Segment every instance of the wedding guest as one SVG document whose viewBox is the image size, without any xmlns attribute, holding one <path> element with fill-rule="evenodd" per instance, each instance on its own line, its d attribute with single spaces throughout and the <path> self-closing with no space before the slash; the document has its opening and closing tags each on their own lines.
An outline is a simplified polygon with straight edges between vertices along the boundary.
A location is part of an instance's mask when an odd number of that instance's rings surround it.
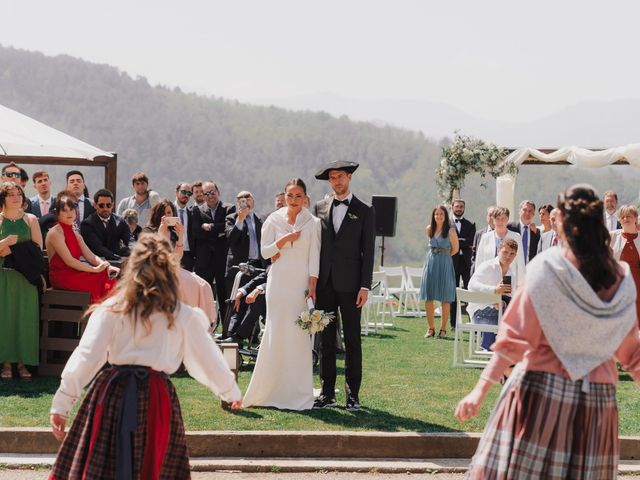
<svg viewBox="0 0 640 480">
<path fill-rule="evenodd" d="M 134 191 L 134 195 L 122 199 L 119 203 L 117 209 L 117 214 L 121 216 L 125 210 L 130 208 L 136 210 L 138 214 L 139 224 L 146 225 L 148 221 L 150 210 L 160 201 L 160 197 L 158 193 L 149 189 L 149 180 L 147 176 L 144 172 L 137 172 L 132 177 L 132 184 Z"/>
<path fill-rule="evenodd" d="M 434 301 L 441 301 L 441 323 L 438 338 L 445 338 L 451 304 L 455 299 L 455 274 L 452 256 L 458 252 L 459 245 L 455 227 L 450 226 L 448 212 L 444 206 L 439 205 L 433 209 L 430 223 L 426 228 L 426 234 L 429 239 L 430 249 L 427 254 L 424 266 L 422 279 L 420 287 L 420 298 L 425 301 L 425 309 L 427 314 L 428 328 L 424 338 L 435 337 L 435 322 Z"/>
<path fill-rule="evenodd" d="M 31 205 L 31 212 L 39 218 L 48 214 L 52 206 L 54 199 L 51 193 L 51 183 L 49 175 L 46 171 L 36 171 L 33 175 L 33 180 L 34 188 L 37 190 L 38 194 L 30 199 Z"/>
<path fill-rule="evenodd" d="M 285 205 L 285 193 L 283 192 L 277 192 L 275 196 L 275 201 L 274 206 L 275 210 L 277 210 L 284 207 Z"/>
<path fill-rule="evenodd" d="M 23 182 L 22 181 L 23 171 L 26 175 L 26 171 L 20 167 L 12 161 L 2 167 L 2 175 L 0 179 L 3 182 L 10 182 L 21 187 L 24 192 Z M 29 201 L 25 200 L 25 201 L 21 207 L 26 213 L 31 213 L 31 205 Z"/>
<path fill-rule="evenodd" d="M 126 209 L 123 213 L 123 217 L 129 228 L 134 241 L 137 241 L 140 234 L 143 228 L 138 224 L 138 215 L 136 209 Z"/>
<path fill-rule="evenodd" d="M 512 238 L 517 242 L 518 246 L 516 259 L 514 268 L 518 282 L 524 281 L 525 267 L 523 249 L 520 235 L 516 232 L 507 229 L 507 225 L 509 217 L 509 210 L 504 207 L 496 207 L 493 212 L 494 230 L 483 235 L 477 248 L 476 255 L 475 270 L 483 263 L 496 257 L 498 252 L 498 246 L 504 238 Z M 520 286 L 518 283 L 514 285 Z"/>
<path fill-rule="evenodd" d="M 35 254 L 41 257 L 42 239 L 36 216 L 23 212 L 22 206 L 26 198 L 21 187 L 11 182 L 1 182 L 0 187 L 0 257 L 0 332 L 0 361 L 3 365 L 0 375 L 1 380 L 10 380 L 12 376 L 12 363 L 17 363 L 17 372 L 21 379 L 30 379 L 31 374 L 24 365 L 39 365 L 39 303 L 37 287 L 28 280 L 23 273 L 14 268 L 9 268 L 8 263 L 12 256 L 21 254 L 13 251 L 19 246 L 26 246 L 29 242 L 34 246 L 35 252 L 23 252 L 22 255 Z"/>
<path fill-rule="evenodd" d="M 181 266 L 188 271 L 193 271 L 195 259 L 195 242 L 191 231 L 192 219 L 192 207 L 187 207 L 189 200 L 193 194 L 192 187 L 188 182 L 181 182 L 176 187 L 176 199 L 174 203 L 180 223 L 183 225 L 183 253 L 181 261 Z"/>
<path fill-rule="evenodd" d="M 29 178 L 28 172 L 23 168 L 21 166 L 20 171 L 20 185 L 23 190 L 25 189 L 28 182 Z"/>
<path fill-rule="evenodd" d="M 549 216 L 552 210 L 553 210 L 553 206 L 548 204 L 541 205 L 538 210 L 538 213 L 540 221 L 540 226 L 538 227 L 541 233 L 547 232 L 551 230 L 551 225 Z"/>
<path fill-rule="evenodd" d="M 174 247 L 174 249 L 179 255 L 179 260 L 182 256 L 183 240 L 183 226 L 178 222 L 171 226 L 169 218 L 176 218 L 177 212 L 174 203 L 167 199 L 163 199 L 152 208 L 150 213 L 148 222 L 142 230 L 143 233 L 158 233 L 166 237 Z"/>
<path fill-rule="evenodd" d="M 637 290 L 640 293 L 640 240 L 637 229 L 638 223 L 638 211 L 634 205 L 624 205 L 618 212 L 619 218 L 622 228 L 610 232 L 611 240 L 611 250 L 615 259 L 624 262 L 628 263 Z M 638 313 L 639 324 L 640 322 L 640 295 L 636 299 L 636 309 Z"/>
<path fill-rule="evenodd" d="M 617 230 L 622 228 L 617 214 L 616 213 L 618 201 L 618 197 L 616 192 L 612 191 L 606 191 L 603 196 L 604 206 L 605 211 L 604 213 L 605 225 L 609 231 Z"/>
<path fill-rule="evenodd" d="M 474 236 L 473 244 L 472 249 L 472 263 L 471 273 L 472 275 L 475 267 L 476 257 L 476 252 L 481 239 L 484 234 L 489 232 L 494 229 L 493 220 L 493 213 L 497 206 L 488 206 L 486 213 L 486 217 L 485 217 L 487 225 L 485 228 L 478 230 Z"/>
<path fill-rule="evenodd" d="M 575 185 L 559 196 L 561 248 L 547 250 L 528 266 L 526 284 L 515 295 L 502 320 L 493 349 L 495 353 L 474 388 L 456 407 L 455 416 L 461 423 L 475 417 L 489 390 L 510 364 L 519 362 L 509 378 L 489 419 L 468 471 L 468 479 L 501 478 L 508 472 L 510 478 L 616 478 L 618 471 L 618 412 L 616 403 L 617 359 L 640 384 L 640 339 L 635 302 L 636 290 L 628 265 L 614 261 L 609 248 L 610 237 L 604 223 L 603 204 L 591 186 Z"/>
<path fill-rule="evenodd" d="M 180 405 L 175 389 L 168 376 L 179 369 L 181 362 L 195 379 L 232 404 L 231 409 L 241 408 L 241 393 L 221 353 L 207 332 L 208 321 L 201 311 L 180 302 L 178 295 L 178 263 L 168 242 L 157 235 L 144 234 L 135 246 L 115 295 L 99 306 L 94 307 L 79 345 L 69 359 L 62 374 L 60 386 L 52 401 L 50 420 L 54 437 L 62 442 L 50 478 L 101 478 L 184 479 L 190 477 L 189 459 Z M 82 389 L 95 377 L 66 436 L 64 431 L 73 403 L 82 396 Z"/>
<path fill-rule="evenodd" d="M 200 206 L 204 205 L 205 201 L 205 196 L 203 192 L 203 183 L 200 179 L 196 181 L 192 182 L 192 188 L 193 196 L 195 204 L 194 206 Z"/>
<path fill-rule="evenodd" d="M 475 292 L 494 293 L 502 295 L 503 307 L 503 313 L 512 296 L 512 285 L 517 285 L 516 273 L 511 266 L 517 254 L 518 246 L 517 242 L 510 238 L 505 238 L 499 244 L 497 257 L 482 264 L 474 273 L 469 283 L 469 290 Z M 467 307 L 467 311 L 473 323 L 493 325 L 498 325 L 498 306 L 469 303 Z M 496 334 L 487 332 L 482 334 L 482 348 L 488 351 L 495 340 Z"/>
<path fill-rule="evenodd" d="M 49 260 L 49 278 L 53 287 L 58 289 L 89 292 L 93 303 L 100 302 L 109 292 L 115 284 L 115 278 L 111 279 L 110 276 L 114 277 L 120 272 L 118 268 L 110 266 L 109 262 L 98 257 L 88 248 L 82 237 L 74 228 L 77 209 L 76 197 L 70 191 L 62 191 L 56 196 L 55 209 L 57 222 L 49 231 L 46 238 L 46 247 Z M 83 256 L 87 263 L 80 260 Z"/>
<path fill-rule="evenodd" d="M 473 241 L 475 237 L 476 229 L 476 225 L 464 217 L 466 204 L 463 199 L 458 198 L 453 200 L 452 205 L 452 211 L 453 225 L 456 229 L 458 239 L 459 247 L 458 253 L 452 256 L 455 274 L 455 286 L 458 287 L 462 279 L 463 288 L 467 289 L 471 273 L 473 249 Z M 456 323 L 456 317 L 457 313 L 454 307 L 451 312 L 451 327 L 455 329 Z"/>
<path fill-rule="evenodd" d="M 537 248 L 540 238 L 540 232 L 533 221 L 535 213 L 535 204 L 530 200 L 523 200 L 519 207 L 519 221 L 508 223 L 507 228 L 512 231 L 520 234 L 523 250 L 525 265 L 534 258 L 537 253 Z"/>
<path fill-rule="evenodd" d="M 550 213 L 549 217 L 550 225 L 550 230 L 543 233 L 541 237 L 540 241 L 538 245 L 538 254 L 547 249 L 561 244 L 558 228 L 559 227 L 558 218 L 560 213 L 560 209 L 554 208 Z"/>
<path fill-rule="evenodd" d="M 83 173 L 77 170 L 73 170 L 66 173 L 66 177 L 67 181 L 66 190 L 75 196 L 76 206 L 75 205 L 76 213 L 75 225 L 79 228 L 82 221 L 95 211 L 95 210 L 89 199 L 89 194 L 87 186 L 86 186 Z"/>
</svg>

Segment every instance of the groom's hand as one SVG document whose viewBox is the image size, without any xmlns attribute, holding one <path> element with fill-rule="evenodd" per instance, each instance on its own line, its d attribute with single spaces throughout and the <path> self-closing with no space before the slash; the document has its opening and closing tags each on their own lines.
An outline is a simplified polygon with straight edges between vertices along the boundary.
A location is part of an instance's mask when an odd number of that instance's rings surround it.
<svg viewBox="0 0 640 480">
<path fill-rule="evenodd" d="M 357 296 L 356 305 L 358 308 L 362 308 L 366 303 L 368 296 L 368 290 L 364 289 L 360 289 Z"/>
</svg>

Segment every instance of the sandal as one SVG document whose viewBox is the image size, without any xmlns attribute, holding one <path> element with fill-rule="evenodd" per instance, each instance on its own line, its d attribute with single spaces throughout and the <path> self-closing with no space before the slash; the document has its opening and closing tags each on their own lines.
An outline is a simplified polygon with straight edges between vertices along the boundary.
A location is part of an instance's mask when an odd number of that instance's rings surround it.
<svg viewBox="0 0 640 480">
<path fill-rule="evenodd" d="M 0 374 L 0 378 L 3 380 L 11 380 L 13 377 L 11 365 L 7 366 L 5 364 L 5 367 L 4 365 Z"/>
<path fill-rule="evenodd" d="M 446 330 L 440 330 L 439 333 L 438 337 L 441 339 L 447 338 L 446 337 Z"/>
<path fill-rule="evenodd" d="M 424 336 L 424 338 L 430 338 L 435 336 L 435 329 L 433 328 L 429 328 L 427 332 Z"/>
<path fill-rule="evenodd" d="M 28 371 L 24 365 L 18 365 L 17 369 L 20 379 L 24 380 L 28 380 L 32 379 L 32 374 Z"/>
</svg>

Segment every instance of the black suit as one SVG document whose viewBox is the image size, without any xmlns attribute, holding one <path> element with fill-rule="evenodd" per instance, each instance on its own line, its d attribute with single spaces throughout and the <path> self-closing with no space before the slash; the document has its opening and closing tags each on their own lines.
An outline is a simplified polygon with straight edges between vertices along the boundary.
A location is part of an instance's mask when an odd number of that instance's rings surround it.
<svg viewBox="0 0 640 480">
<path fill-rule="evenodd" d="M 540 240 L 540 230 L 536 228 L 536 233 L 534 233 L 529 230 L 529 238 L 528 251 L 525 256 L 525 262 L 527 263 L 533 259 L 536 255 L 538 250 L 538 244 Z M 507 229 L 522 235 L 520 222 L 510 222 L 507 226 Z M 524 246 L 524 238 L 523 241 Z"/>
<path fill-rule="evenodd" d="M 227 216 L 226 221 L 226 233 L 228 246 L 228 250 L 226 264 L 226 290 L 228 295 L 232 294 L 232 289 L 235 277 L 238 271 L 233 267 L 250 260 L 255 267 L 261 268 L 265 268 L 267 263 L 261 256 L 260 252 L 261 230 L 263 221 L 256 214 L 250 213 L 255 227 L 257 256 L 251 259 L 249 258 L 250 250 L 250 243 L 249 226 L 247 220 L 244 221 L 241 229 L 236 226 L 238 214 L 235 212 Z M 234 312 L 229 318 L 223 318 L 223 335 L 233 334 L 235 331 L 229 325 L 237 325 L 239 320 L 245 316 L 247 305 L 242 303 L 238 312 Z M 243 286 L 252 278 L 251 275 L 244 274 L 240 282 L 239 287 Z"/>
<path fill-rule="evenodd" d="M 227 297 L 225 281 L 225 265 L 227 254 L 227 240 L 225 230 L 227 216 L 235 211 L 235 206 L 219 201 L 213 214 L 206 203 L 192 210 L 192 231 L 195 243 L 195 273 L 212 284 L 215 279 L 216 286 L 215 290 L 219 313 L 224 319 L 226 311 L 226 301 Z M 203 229 L 203 224 L 213 224 L 211 230 L 207 231 Z"/>
<path fill-rule="evenodd" d="M 84 207 L 83 217 L 79 220 L 82 221 L 89 217 L 89 216 L 95 212 L 95 210 L 90 200 L 86 198 L 83 199 Z"/>
<path fill-rule="evenodd" d="M 259 294 L 254 303 L 247 305 L 244 300 L 241 303 L 239 313 L 232 316 L 230 321 L 228 335 L 238 337 L 243 340 L 250 339 L 251 335 L 260 316 L 266 317 L 266 303 L 264 294 Z M 250 279 L 243 287 L 247 295 L 258 287 L 265 291 L 268 272 L 266 269 L 265 271 Z"/>
<path fill-rule="evenodd" d="M 183 253 L 181 260 L 181 266 L 185 269 L 191 272 L 194 270 L 195 260 L 195 243 L 193 233 L 193 207 L 185 207 L 185 213 L 186 217 L 184 223 L 181 218 L 181 222 L 185 226 L 184 233 L 188 239 L 186 245 L 183 246 Z M 180 206 L 174 201 L 174 205 L 176 208 L 176 214 L 180 219 Z M 184 246 L 189 246 L 187 251 L 184 249 Z"/>
<path fill-rule="evenodd" d="M 371 289 L 375 246 L 375 213 L 373 208 L 353 196 L 338 232 L 334 231 L 333 216 L 333 198 L 322 200 L 315 205 L 315 214 L 321 221 L 322 230 L 321 239 L 320 271 L 317 288 L 317 307 L 325 311 L 338 313 L 339 308 L 342 321 L 346 352 L 345 359 L 346 394 L 358 398 L 362 374 L 362 360 L 360 330 L 360 319 L 361 309 L 356 307 L 357 295 L 361 288 Z M 329 324 L 321 334 L 321 355 L 320 374 L 322 385 L 322 394 L 330 398 L 334 397 L 336 377 L 336 321 Z"/>
<path fill-rule="evenodd" d="M 455 284 L 457 288 L 460 283 L 460 279 L 462 279 L 464 289 L 468 289 L 468 283 L 470 278 L 473 252 L 473 243 L 476 231 L 475 224 L 462 217 L 458 222 L 453 221 L 452 225 L 456 227 L 458 236 L 459 246 L 459 252 L 452 257 L 455 274 Z M 451 308 L 450 324 L 454 329 L 456 325 L 457 308 Z"/>
<path fill-rule="evenodd" d="M 33 213 L 37 218 L 41 218 L 43 216 L 41 210 L 40 203 L 40 199 L 38 195 L 36 195 L 29 200 L 30 204 L 30 213 Z M 56 199 L 54 197 L 50 197 L 49 202 L 49 209 L 53 208 L 53 203 Z"/>
<path fill-rule="evenodd" d="M 92 252 L 98 256 L 103 257 L 107 260 L 116 261 L 122 257 L 130 255 L 130 250 L 133 246 L 133 238 L 129 227 L 122 217 L 112 214 L 105 225 L 102 220 L 96 212 L 95 212 L 82 221 L 80 229 L 81 234 L 85 242 Z"/>
</svg>

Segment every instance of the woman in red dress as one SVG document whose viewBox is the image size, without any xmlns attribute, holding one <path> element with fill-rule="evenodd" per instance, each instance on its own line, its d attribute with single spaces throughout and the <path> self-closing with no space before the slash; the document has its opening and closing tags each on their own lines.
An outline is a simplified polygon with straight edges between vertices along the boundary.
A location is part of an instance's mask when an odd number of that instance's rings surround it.
<svg viewBox="0 0 640 480">
<path fill-rule="evenodd" d="M 622 229 L 611 231 L 611 248 L 615 259 L 625 262 L 629 264 L 632 276 L 639 294 L 636 300 L 636 310 L 638 314 L 638 321 L 640 326 L 640 240 L 637 229 L 638 221 L 638 211 L 634 205 L 627 205 L 620 208 L 618 216 Z"/>
<path fill-rule="evenodd" d="M 71 192 L 63 191 L 58 194 L 55 204 L 58 223 L 48 232 L 46 239 L 46 246 L 50 267 L 49 276 L 52 286 L 59 289 L 89 292 L 91 296 L 91 303 L 98 303 L 106 296 L 115 283 L 115 278 L 111 279 L 109 275 L 116 276 L 120 269 L 111 266 L 107 261 L 99 258 L 89 249 L 80 235 L 74 228 L 76 216 L 76 198 Z M 80 260 L 82 256 L 88 264 Z"/>
</svg>

